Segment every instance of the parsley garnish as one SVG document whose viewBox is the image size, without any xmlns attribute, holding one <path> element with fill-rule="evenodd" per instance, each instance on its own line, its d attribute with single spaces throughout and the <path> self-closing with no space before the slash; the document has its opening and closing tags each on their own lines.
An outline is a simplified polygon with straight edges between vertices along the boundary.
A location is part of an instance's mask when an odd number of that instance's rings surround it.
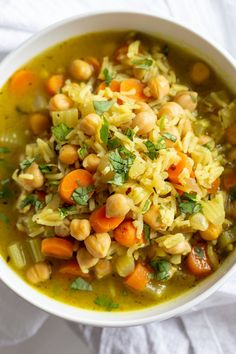
<svg viewBox="0 0 236 354">
<path fill-rule="evenodd" d="M 30 166 L 31 166 L 31 165 L 35 160 L 35 158 L 30 158 L 32 159 L 26 159 L 21 162 L 20 165 L 21 170 L 24 170 Z"/>
<path fill-rule="evenodd" d="M 93 105 L 95 110 L 98 115 L 102 115 L 102 114 L 110 109 L 114 103 L 112 100 L 110 101 L 93 101 Z"/>
<path fill-rule="evenodd" d="M 143 228 L 144 236 L 145 240 L 149 245 L 150 243 L 150 227 L 149 225 L 144 223 Z"/>
<path fill-rule="evenodd" d="M 132 61 L 133 65 L 137 68 L 146 70 L 151 69 L 149 68 L 153 65 L 153 61 L 152 59 L 144 58 L 145 59 L 140 59 L 134 60 Z"/>
<path fill-rule="evenodd" d="M 113 76 L 110 74 L 107 68 L 106 67 L 103 71 L 104 79 L 106 86 L 109 86 L 112 80 L 113 80 Z"/>
<path fill-rule="evenodd" d="M 56 140 L 61 141 L 65 141 L 67 136 L 73 129 L 74 128 L 69 128 L 66 124 L 62 123 L 60 123 L 60 124 L 56 126 L 51 128 L 53 134 L 56 139 Z"/>
<path fill-rule="evenodd" d="M 9 153 L 10 151 L 10 149 L 8 147 L 2 146 L 0 148 L 0 153 Z"/>
<path fill-rule="evenodd" d="M 194 251 L 198 258 L 203 259 L 205 257 L 205 253 L 203 248 L 198 246 L 195 246 L 194 249 Z"/>
<path fill-rule="evenodd" d="M 8 224 L 9 223 L 9 219 L 5 213 L 1 212 L 0 213 L 0 221 L 5 222 L 3 223 Z"/>
<path fill-rule="evenodd" d="M 128 128 L 126 132 L 125 133 L 128 138 L 132 141 L 135 134 L 134 130 L 132 128 Z"/>
<path fill-rule="evenodd" d="M 108 182 L 117 185 L 121 185 L 125 183 L 125 182 L 128 178 L 128 174 L 129 170 L 135 159 L 135 157 L 130 151 L 123 147 L 120 147 L 120 148 L 113 151 L 109 154 L 109 160 L 112 167 L 115 172 L 114 178 L 110 181 Z"/>
<path fill-rule="evenodd" d="M 102 296 L 97 296 L 95 300 L 94 301 L 95 304 L 101 307 L 104 307 L 107 311 L 111 311 L 112 309 L 116 309 L 120 306 L 119 305 L 118 303 L 114 303 L 112 299 L 109 297 L 105 295 L 100 295 Z"/>
<path fill-rule="evenodd" d="M 84 206 L 86 206 L 91 196 L 91 192 L 93 192 L 95 188 L 94 187 L 93 185 L 89 185 L 88 187 L 79 187 L 75 189 L 72 195 L 72 199 L 79 205 Z"/>
<path fill-rule="evenodd" d="M 154 278 L 159 281 L 163 280 L 167 280 L 168 279 L 170 275 L 169 273 L 171 268 L 171 264 L 168 261 L 164 260 L 155 259 L 151 261 L 151 266 L 155 271 Z"/>
<path fill-rule="evenodd" d="M 20 209 L 21 207 L 22 209 L 27 206 L 30 205 L 34 206 L 36 212 L 43 207 L 43 203 L 37 199 L 38 198 L 34 195 L 29 195 L 24 199 L 23 199 L 20 205 Z"/>
<path fill-rule="evenodd" d="M 167 148 L 163 137 L 161 137 L 156 144 L 153 143 L 149 140 L 148 140 L 145 142 L 144 143 L 147 148 L 148 151 L 147 154 L 149 157 L 149 158 L 153 160 L 157 158 L 158 152 L 159 150 Z"/>
<path fill-rule="evenodd" d="M 176 136 L 173 135 L 167 132 L 166 132 L 162 134 L 164 138 L 165 138 L 173 142 L 176 142 L 177 139 Z"/>
<path fill-rule="evenodd" d="M 201 211 L 202 209 L 201 204 L 197 203 L 196 194 L 187 193 L 183 193 L 183 195 L 179 198 L 178 203 L 179 208 L 181 212 L 181 213 L 188 214 L 194 214 Z"/>
<path fill-rule="evenodd" d="M 109 125 L 107 120 L 104 116 L 103 120 L 103 124 L 100 130 L 100 137 L 104 144 L 107 145 L 108 141 L 109 133 Z"/>
<path fill-rule="evenodd" d="M 67 217 L 69 215 L 74 214 L 75 208 L 74 206 L 66 206 L 68 207 L 64 207 L 58 208 L 59 211 L 61 216 L 63 217 Z"/>
<path fill-rule="evenodd" d="M 117 138 L 112 138 L 114 139 L 109 139 L 107 145 L 109 150 L 110 149 L 115 149 L 119 147 L 120 145 L 120 140 Z"/>
<path fill-rule="evenodd" d="M 71 283 L 70 288 L 74 290 L 91 291 L 93 290 L 92 285 L 88 282 L 83 279 L 84 278 L 79 277 L 77 278 Z"/>
<path fill-rule="evenodd" d="M 51 166 L 47 164 L 42 164 L 38 166 L 40 167 L 39 168 L 42 173 L 48 173 L 52 171 L 52 166 Z"/>
<path fill-rule="evenodd" d="M 88 152 L 88 148 L 86 144 L 82 145 L 78 151 L 78 154 L 81 160 L 82 160 L 87 156 Z"/>
<path fill-rule="evenodd" d="M 232 201 L 236 200 L 236 185 L 235 185 L 231 187 L 229 191 L 229 195 L 231 200 Z"/>
</svg>

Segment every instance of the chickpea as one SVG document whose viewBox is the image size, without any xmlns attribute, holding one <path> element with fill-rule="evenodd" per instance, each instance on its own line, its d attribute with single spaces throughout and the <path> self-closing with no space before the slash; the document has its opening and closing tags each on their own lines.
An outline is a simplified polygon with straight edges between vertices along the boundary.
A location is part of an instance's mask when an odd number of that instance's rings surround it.
<svg viewBox="0 0 236 354">
<path fill-rule="evenodd" d="M 67 110 L 73 106 L 73 102 L 72 101 L 69 97 L 64 94 L 57 94 L 51 98 L 49 104 L 49 109 L 52 111 L 60 111 Z"/>
<path fill-rule="evenodd" d="M 95 154 L 89 154 L 89 155 L 85 157 L 82 164 L 84 168 L 90 172 L 95 172 L 97 169 L 100 162 L 100 158 Z"/>
<path fill-rule="evenodd" d="M 147 103 L 141 101 L 137 103 L 139 107 L 134 110 L 135 113 L 137 114 L 141 112 L 153 110 L 151 108 Z"/>
<path fill-rule="evenodd" d="M 90 113 L 85 117 L 80 120 L 80 129 L 86 134 L 90 136 L 91 136 L 95 135 L 99 127 L 101 121 L 100 116 L 94 113 Z"/>
<path fill-rule="evenodd" d="M 152 205 L 148 211 L 144 214 L 144 222 L 150 226 L 154 231 L 158 231 L 160 227 L 160 221 L 158 220 L 159 214 L 160 216 L 159 210 L 159 206 L 155 205 Z"/>
<path fill-rule="evenodd" d="M 191 247 L 188 241 L 186 240 L 179 242 L 178 244 L 172 247 L 168 248 L 164 248 L 164 251 L 169 254 L 175 255 L 176 254 L 181 254 L 185 255 L 191 251 Z"/>
<path fill-rule="evenodd" d="M 33 162 L 23 173 L 19 175 L 19 182 L 24 189 L 28 191 L 32 191 L 35 189 L 37 189 L 43 186 L 44 182 L 44 177 L 42 173 L 39 168 L 38 164 L 37 164 Z M 27 174 L 32 175 L 32 179 L 26 179 L 23 174 Z"/>
<path fill-rule="evenodd" d="M 194 230 L 198 230 L 203 231 L 207 230 L 209 224 L 205 216 L 201 213 L 196 213 L 190 217 L 190 223 Z"/>
<path fill-rule="evenodd" d="M 70 223 L 68 219 L 64 219 L 64 221 L 62 225 L 56 226 L 54 228 L 55 234 L 60 237 L 66 237 L 70 236 L 70 226 L 69 228 Z"/>
<path fill-rule="evenodd" d="M 209 241 L 216 240 L 220 235 L 222 231 L 222 225 L 215 225 L 211 223 L 210 223 L 208 227 L 205 231 L 200 231 L 200 236 L 201 234 L 202 239 Z"/>
<path fill-rule="evenodd" d="M 155 114 L 152 110 L 148 111 L 143 111 L 137 114 L 136 115 L 132 122 L 132 127 L 134 128 L 137 126 L 139 129 L 137 133 L 139 135 L 144 135 L 152 131 L 154 128 L 157 118 Z"/>
<path fill-rule="evenodd" d="M 69 70 L 69 71 L 72 77 L 77 80 L 83 80 L 83 81 L 87 80 L 92 76 L 93 72 L 93 68 L 90 64 L 83 60 L 77 59 L 75 61 L 74 59 L 70 65 Z"/>
<path fill-rule="evenodd" d="M 88 269 L 92 268 L 94 266 L 98 263 L 99 259 L 98 258 L 94 258 L 86 249 L 87 248 L 80 248 L 77 252 L 76 258 L 79 265 L 83 273 L 88 273 Z"/>
<path fill-rule="evenodd" d="M 51 274 L 51 267 L 45 262 L 41 262 L 37 263 L 32 266 L 27 270 L 26 275 L 28 281 L 33 284 L 37 284 L 41 282 L 43 282 L 49 279 Z"/>
<path fill-rule="evenodd" d="M 106 259 L 100 259 L 94 268 L 95 272 L 97 278 L 100 279 L 111 274 L 112 272 L 112 266 L 111 261 L 110 261 Z"/>
<path fill-rule="evenodd" d="M 71 165 L 75 163 L 78 159 L 78 155 L 76 147 L 70 144 L 66 144 L 62 146 L 59 152 L 59 160 L 63 163 L 69 165 Z"/>
<path fill-rule="evenodd" d="M 226 139 L 230 144 L 235 145 L 236 145 L 236 122 L 234 123 L 228 127 L 225 131 L 225 135 Z"/>
<path fill-rule="evenodd" d="M 148 82 L 148 86 L 150 90 L 152 97 L 159 99 L 161 99 L 169 93 L 169 89 L 170 89 L 168 80 L 162 75 L 158 75 L 158 76 L 151 78 Z"/>
<path fill-rule="evenodd" d="M 40 113 L 35 113 L 31 115 L 30 114 L 29 121 L 30 128 L 33 133 L 33 134 L 38 135 L 49 129 L 50 125 L 50 121 L 48 115 Z"/>
<path fill-rule="evenodd" d="M 197 84 L 201 84 L 207 81 L 208 80 L 210 75 L 210 71 L 208 67 L 205 63 L 201 62 L 196 62 L 192 67 L 192 68 L 190 73 L 192 81 Z"/>
<path fill-rule="evenodd" d="M 182 108 L 178 103 L 174 102 L 166 102 L 161 108 L 158 113 L 158 117 L 161 118 L 162 116 L 166 116 L 170 119 L 174 118 L 174 117 L 182 115 L 184 112 Z"/>
<path fill-rule="evenodd" d="M 108 233 L 97 233 L 93 235 L 88 236 L 84 242 L 86 247 L 88 251 L 93 257 L 98 258 L 104 258 L 108 253 L 111 243 L 111 239 Z"/>
<path fill-rule="evenodd" d="M 85 219 L 73 219 L 70 224 L 70 234 L 76 239 L 80 241 L 82 241 L 86 239 L 90 234 L 91 228 L 89 220 Z"/>
<path fill-rule="evenodd" d="M 180 105 L 183 109 L 186 109 L 190 111 L 191 112 L 195 110 L 197 106 L 197 99 L 198 95 L 197 92 L 189 91 L 182 91 L 178 93 L 177 93 L 174 99 L 174 101 Z"/>
<path fill-rule="evenodd" d="M 108 198 L 106 202 L 106 217 L 123 217 L 129 212 L 130 208 L 129 203 L 129 198 L 122 194 L 117 193 L 115 194 L 114 194 L 109 197 Z"/>
</svg>

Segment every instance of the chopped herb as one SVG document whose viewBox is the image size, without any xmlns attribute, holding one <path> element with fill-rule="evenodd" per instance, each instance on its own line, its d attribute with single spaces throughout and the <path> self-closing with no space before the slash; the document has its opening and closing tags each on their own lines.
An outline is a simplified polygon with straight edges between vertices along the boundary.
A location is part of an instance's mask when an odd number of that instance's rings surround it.
<svg viewBox="0 0 236 354">
<path fill-rule="evenodd" d="M 112 180 L 108 182 L 117 185 L 121 185 L 125 183 L 125 182 L 128 178 L 128 173 L 130 168 L 134 161 L 135 157 L 130 151 L 123 147 L 120 147 L 120 148 L 113 151 L 109 154 L 109 160 L 112 167 L 115 172 L 115 176 L 114 176 L 113 180 Z"/>
<path fill-rule="evenodd" d="M 39 165 L 39 168 L 42 173 L 48 173 L 52 171 L 52 166 L 47 164 L 43 164 Z"/>
<path fill-rule="evenodd" d="M 60 124 L 56 126 L 51 128 L 53 134 L 56 139 L 56 140 L 61 141 L 65 141 L 67 136 L 73 129 L 74 128 L 69 128 L 66 124 L 62 123 L 60 123 Z"/>
<path fill-rule="evenodd" d="M 125 133 L 128 138 L 132 141 L 135 134 L 134 130 L 132 128 L 128 128 L 126 132 Z"/>
<path fill-rule="evenodd" d="M 107 311 L 111 311 L 112 309 L 116 309 L 120 306 L 118 305 L 120 304 L 114 303 L 112 299 L 105 295 L 100 295 L 102 296 L 97 296 L 95 300 L 94 301 L 95 304 L 106 309 Z"/>
<path fill-rule="evenodd" d="M 9 223 L 9 219 L 5 213 L 1 212 L 0 213 L 0 221 L 5 222 L 3 223 L 8 224 Z"/>
<path fill-rule="evenodd" d="M 91 291 L 93 290 L 92 285 L 88 282 L 83 279 L 84 278 L 79 277 L 77 278 L 71 283 L 70 288 L 74 290 Z"/>
<path fill-rule="evenodd" d="M 142 59 L 134 60 L 132 62 L 135 67 L 139 69 L 149 70 L 152 65 L 153 65 L 153 60 L 151 59 L 146 58 Z"/>
<path fill-rule="evenodd" d="M 0 148 L 0 153 L 9 153 L 10 151 L 10 149 L 8 147 L 2 146 Z"/>
<path fill-rule="evenodd" d="M 165 138 L 173 142 L 176 142 L 177 139 L 176 136 L 173 135 L 167 132 L 166 132 L 162 134 L 164 138 Z"/>
<path fill-rule="evenodd" d="M 88 153 L 88 149 L 87 144 L 86 146 L 85 144 L 81 146 L 78 151 L 79 156 L 82 161 L 85 157 L 86 157 Z"/>
<path fill-rule="evenodd" d="M 168 279 L 170 275 L 171 265 L 168 261 L 165 260 L 155 259 L 151 261 L 151 266 L 154 270 L 155 271 L 154 278 L 159 281 L 166 280 Z"/>
<path fill-rule="evenodd" d="M 95 110 L 98 115 L 102 115 L 102 114 L 110 109 L 114 103 L 114 101 L 110 100 L 112 101 L 93 101 L 93 105 Z"/>
<path fill-rule="evenodd" d="M 205 257 L 205 253 L 203 248 L 198 246 L 195 246 L 194 249 L 195 254 L 201 259 L 203 259 Z"/>
<path fill-rule="evenodd" d="M 185 200 L 193 201 L 196 202 L 197 200 L 197 195 L 193 193 L 188 193 L 184 192 L 181 198 Z"/>
<path fill-rule="evenodd" d="M 109 139 L 107 145 L 109 150 L 110 149 L 115 149 L 119 147 L 120 147 L 121 143 L 120 145 L 120 140 L 117 138 L 112 138 L 114 139 Z"/>
<path fill-rule="evenodd" d="M 163 131 L 165 127 L 165 115 L 164 115 L 162 116 L 161 116 L 160 120 L 160 124 L 159 127 L 160 125 L 160 130 Z"/>
<path fill-rule="evenodd" d="M 167 148 L 165 143 L 164 138 L 161 137 L 156 144 L 153 143 L 149 140 L 148 140 L 145 142 L 144 143 L 148 150 L 147 156 L 148 154 L 149 158 L 153 160 L 157 158 L 158 152 L 159 150 Z"/>
<path fill-rule="evenodd" d="M 75 210 L 76 210 L 74 206 L 66 206 L 68 207 L 64 207 L 58 208 L 59 212 L 62 217 L 67 217 L 69 215 L 74 214 Z"/>
<path fill-rule="evenodd" d="M 22 209 L 29 205 L 34 206 L 35 208 L 36 213 L 39 210 L 43 207 L 43 203 L 40 201 L 38 199 L 35 195 L 29 195 L 24 199 L 23 199 L 20 205 L 20 209 L 21 207 Z"/>
<path fill-rule="evenodd" d="M 146 202 L 145 202 L 142 210 L 142 214 L 146 213 L 149 209 L 151 205 L 151 201 L 150 200 L 146 200 Z"/>
<path fill-rule="evenodd" d="M 236 185 L 235 185 L 231 187 L 229 191 L 229 196 L 231 200 L 232 201 L 236 200 Z"/>
<path fill-rule="evenodd" d="M 203 145 L 203 146 L 209 150 L 212 151 L 213 149 L 212 143 L 210 142 Z"/>
<path fill-rule="evenodd" d="M 107 145 L 108 141 L 109 133 L 109 126 L 108 122 L 104 116 L 103 120 L 103 124 L 100 130 L 100 137 L 104 144 Z"/>
<path fill-rule="evenodd" d="M 181 212 L 181 213 L 188 214 L 194 214 L 201 211 L 202 209 L 201 204 L 197 203 L 196 194 L 187 193 L 183 193 L 183 194 L 178 200 L 178 205 Z"/>
<path fill-rule="evenodd" d="M 95 189 L 93 185 L 89 185 L 88 187 L 79 187 L 75 189 L 72 195 L 72 199 L 79 205 L 84 206 L 86 206 L 91 196 L 91 194 L 94 190 Z"/>
<path fill-rule="evenodd" d="M 35 160 L 35 158 L 30 158 L 32 159 L 26 159 L 21 162 L 20 165 L 21 170 L 24 170 L 30 166 L 31 166 L 31 165 Z"/>
<path fill-rule="evenodd" d="M 110 74 L 108 69 L 106 67 L 103 71 L 104 79 L 106 86 L 109 86 L 112 80 L 113 80 L 113 76 Z"/>
<path fill-rule="evenodd" d="M 168 56 L 169 52 L 169 46 L 166 44 L 165 44 L 162 49 L 163 54 L 166 56 Z"/>
<path fill-rule="evenodd" d="M 7 180 L 2 180 L 0 183 L 2 186 L 2 188 L 0 190 L 0 199 L 5 199 L 5 200 L 10 198 L 12 195 L 13 194 L 11 189 L 10 188 L 10 183 L 9 179 L 5 179 Z"/>
<path fill-rule="evenodd" d="M 143 228 L 144 236 L 145 240 L 149 245 L 150 243 L 150 226 L 148 224 L 144 223 Z"/>
</svg>

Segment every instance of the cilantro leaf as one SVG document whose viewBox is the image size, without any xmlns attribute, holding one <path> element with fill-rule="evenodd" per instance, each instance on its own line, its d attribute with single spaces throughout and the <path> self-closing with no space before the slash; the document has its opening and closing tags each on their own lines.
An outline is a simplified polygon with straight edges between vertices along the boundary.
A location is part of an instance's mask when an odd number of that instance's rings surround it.
<svg viewBox="0 0 236 354">
<path fill-rule="evenodd" d="M 102 115 L 102 114 L 110 109 L 114 103 L 112 100 L 110 101 L 93 101 L 93 105 L 95 110 L 98 115 Z"/>
<path fill-rule="evenodd" d="M 107 120 L 104 116 L 103 120 L 103 124 L 100 130 L 100 137 L 104 144 L 107 145 L 108 141 L 109 133 L 109 125 Z"/>
<path fill-rule="evenodd" d="M 160 137 L 156 144 L 155 144 L 149 140 L 148 140 L 145 142 L 144 143 L 147 148 L 148 151 L 147 154 L 149 157 L 149 158 L 153 160 L 157 158 L 158 152 L 158 151 L 166 148 L 166 145 L 163 137 Z"/>
<path fill-rule="evenodd" d="M 199 258 L 202 260 L 204 257 L 205 259 L 205 253 L 203 248 L 198 246 L 195 246 L 194 248 L 194 252 L 197 256 Z"/>
<path fill-rule="evenodd" d="M 236 200 L 236 185 L 235 185 L 231 187 L 229 191 L 229 196 L 231 200 L 232 201 Z"/>
<path fill-rule="evenodd" d="M 170 275 L 171 265 L 168 261 L 164 260 L 157 259 L 153 259 L 150 264 L 151 264 L 151 266 L 154 270 L 155 271 L 154 278 L 159 281 L 166 280 L 168 279 Z"/>
<path fill-rule="evenodd" d="M 114 303 L 112 299 L 105 295 L 100 295 L 102 296 L 97 296 L 95 300 L 94 301 L 95 304 L 106 309 L 107 311 L 111 311 L 112 309 L 116 309 L 120 306 L 119 305 L 118 303 Z"/>
<path fill-rule="evenodd" d="M 74 128 L 69 128 L 66 124 L 62 123 L 60 123 L 60 124 L 56 126 L 51 128 L 53 134 L 57 141 L 65 141 L 67 136 L 73 129 Z"/>
<path fill-rule="evenodd" d="M 28 195 L 27 197 L 23 199 L 20 205 L 20 209 L 21 207 L 22 209 L 27 206 L 30 205 L 34 206 L 36 212 L 43 207 L 43 203 L 40 201 L 38 199 L 35 195 Z"/>
<path fill-rule="evenodd" d="M 181 197 L 181 199 L 187 200 L 195 202 L 197 201 L 197 195 L 193 193 L 190 193 L 184 192 Z"/>
<path fill-rule="evenodd" d="M 135 134 L 134 130 L 132 128 L 128 128 L 126 132 L 125 133 L 128 138 L 132 141 Z"/>
<path fill-rule="evenodd" d="M 9 153 L 10 151 L 10 149 L 8 147 L 2 146 L 0 148 L 0 153 Z"/>
<path fill-rule="evenodd" d="M 82 206 L 86 206 L 91 196 L 91 192 L 93 192 L 95 188 L 94 187 L 93 185 L 89 185 L 88 187 L 80 187 L 76 188 L 72 194 L 72 198 L 77 204 Z"/>
<path fill-rule="evenodd" d="M 150 243 L 150 226 L 148 224 L 144 223 L 143 228 L 144 236 L 145 240 L 149 245 Z"/>
<path fill-rule="evenodd" d="M 31 165 L 35 160 L 35 158 L 30 158 L 32 159 L 26 159 L 21 162 L 20 165 L 21 170 L 24 170 L 30 166 L 31 166 Z"/>
<path fill-rule="evenodd" d="M 113 76 L 110 74 L 108 69 L 106 67 L 103 71 L 104 79 L 106 86 L 109 86 L 112 80 L 113 80 Z"/>
<path fill-rule="evenodd" d="M 88 291 L 92 291 L 93 289 L 91 284 L 83 279 L 84 278 L 79 277 L 77 278 L 71 283 L 70 288 L 71 289 L 75 290 Z"/>
<path fill-rule="evenodd" d="M 47 164 L 42 164 L 38 166 L 40 167 L 39 168 L 42 173 L 48 173 L 52 171 L 52 166 L 51 166 Z"/>
<path fill-rule="evenodd" d="M 78 151 L 78 154 L 81 160 L 82 160 L 87 156 L 88 152 L 88 148 L 86 144 L 85 144 L 81 146 Z"/>
<path fill-rule="evenodd" d="M 141 59 L 133 60 L 132 62 L 135 67 L 140 69 L 149 70 L 152 65 L 153 65 L 153 61 L 152 59 L 144 58 L 145 59 Z"/>
<path fill-rule="evenodd" d="M 109 150 L 110 149 L 115 149 L 119 147 L 120 145 L 120 140 L 117 138 L 112 138 L 114 139 L 109 139 L 107 145 Z"/>
<path fill-rule="evenodd" d="M 173 135 L 167 132 L 166 132 L 162 134 L 164 138 L 165 138 L 173 142 L 176 142 L 177 140 L 176 136 Z"/>
<path fill-rule="evenodd" d="M 9 219 L 7 215 L 5 213 L 1 212 L 0 213 L 0 221 L 5 222 L 3 223 L 8 224 L 9 223 Z"/>
<path fill-rule="evenodd" d="M 66 206 L 68 207 L 64 207 L 58 208 L 59 212 L 62 217 L 67 217 L 69 215 L 75 214 L 74 213 L 76 210 L 74 206 Z"/>
<path fill-rule="evenodd" d="M 110 181 L 108 182 L 117 185 L 121 185 L 125 183 L 125 182 L 128 178 L 128 173 L 130 168 L 134 161 L 135 157 L 130 151 L 123 147 L 120 147 L 120 148 L 113 151 L 109 154 L 109 161 L 112 167 L 115 172 L 115 174 L 114 178 Z"/>
<path fill-rule="evenodd" d="M 199 212 L 203 209 L 202 208 L 201 204 L 197 203 L 196 194 L 188 193 L 185 192 L 178 200 L 178 205 L 181 213 L 188 214 L 194 214 Z"/>
</svg>

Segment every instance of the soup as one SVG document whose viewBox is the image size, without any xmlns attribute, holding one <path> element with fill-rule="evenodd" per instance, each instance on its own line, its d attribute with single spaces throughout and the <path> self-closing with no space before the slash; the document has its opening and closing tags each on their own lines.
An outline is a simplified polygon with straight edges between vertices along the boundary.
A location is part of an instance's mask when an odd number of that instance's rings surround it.
<svg viewBox="0 0 236 354">
<path fill-rule="evenodd" d="M 236 143 L 235 103 L 230 92 L 207 64 L 178 47 L 139 33 L 104 32 L 91 34 L 71 39 L 45 51 L 16 72 L 0 91 L 1 130 L 0 135 L 0 170 L 1 174 L 0 205 L 1 234 L 0 251 L 3 258 L 24 280 L 46 295 L 75 306 L 97 310 L 125 311 L 151 306 L 178 296 L 193 287 L 220 267 L 226 256 L 233 250 L 236 237 L 234 222 L 236 211 L 236 179 L 235 175 Z"/>
</svg>

